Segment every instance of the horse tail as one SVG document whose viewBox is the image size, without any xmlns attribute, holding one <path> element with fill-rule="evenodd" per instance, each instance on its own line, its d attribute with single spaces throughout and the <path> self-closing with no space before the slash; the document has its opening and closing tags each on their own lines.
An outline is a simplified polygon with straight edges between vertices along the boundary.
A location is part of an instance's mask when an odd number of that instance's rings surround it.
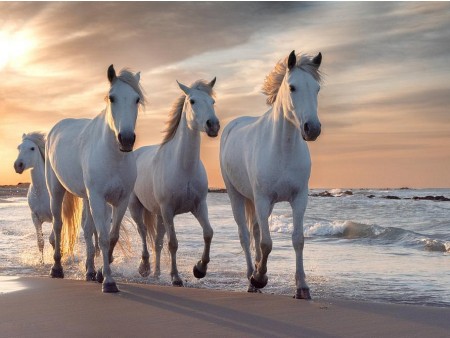
<svg viewBox="0 0 450 338">
<path fill-rule="evenodd" d="M 146 225 L 147 231 L 147 240 L 151 245 L 153 252 L 155 252 L 157 224 L 156 214 L 154 214 L 145 209 L 144 212 L 144 224 Z"/>
<path fill-rule="evenodd" d="M 256 220 L 256 215 L 254 203 L 250 200 L 249 199 L 245 199 L 245 214 L 248 228 L 250 235 L 250 241 L 251 247 L 253 250 L 254 246 L 254 238 L 253 231 Z"/>
<path fill-rule="evenodd" d="M 61 253 L 63 257 L 73 257 L 74 253 L 74 248 L 77 241 L 81 226 L 82 214 L 82 200 L 66 190 L 63 200 L 62 209 L 62 217 L 63 225 L 61 233 Z"/>
</svg>

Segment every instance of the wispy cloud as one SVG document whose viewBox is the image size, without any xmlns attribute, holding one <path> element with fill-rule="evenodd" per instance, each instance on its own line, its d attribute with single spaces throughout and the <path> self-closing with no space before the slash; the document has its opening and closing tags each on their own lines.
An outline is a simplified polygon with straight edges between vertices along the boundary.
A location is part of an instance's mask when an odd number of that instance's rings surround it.
<svg viewBox="0 0 450 338">
<path fill-rule="evenodd" d="M 434 184 L 450 187 L 450 174 L 441 175 L 441 181 L 427 180 L 425 172 L 441 173 L 450 166 L 450 116 L 447 112 L 450 71 L 450 7 L 449 3 L 399 2 L 238 2 L 179 2 L 175 3 L 141 2 L 124 3 L 116 2 L 73 3 L 61 2 L 25 3 L 1 3 L 2 21 L 1 30 L 9 33 L 26 32 L 33 42 L 30 52 L 19 60 L 12 60 L 0 71 L 3 79 L 0 83 L 0 131 L 1 151 L 7 153 L 9 162 L 22 133 L 37 129 L 48 130 L 57 121 L 66 117 L 92 117 L 105 107 L 104 96 L 108 88 L 106 69 L 112 63 L 117 69 L 128 67 L 142 72 L 141 80 L 149 99 L 147 110 L 140 115 L 137 128 L 139 145 L 160 142 L 165 119 L 172 103 L 181 94 L 175 80 L 188 84 L 200 78 L 209 80 L 217 76 L 217 112 L 223 126 L 234 117 L 245 115 L 260 115 L 268 109 L 260 90 L 265 77 L 276 63 L 292 50 L 314 54 L 322 51 L 325 80 L 319 98 L 319 113 L 323 126 L 323 135 L 311 147 L 313 161 L 321 167 L 313 169 L 312 186 L 367 185 L 387 186 L 395 181 L 379 173 L 380 163 L 388 167 L 395 178 L 409 165 L 416 170 L 410 185 L 420 186 Z M 205 139 L 202 156 L 206 162 L 210 183 L 215 186 L 222 184 L 218 168 L 218 140 Z M 5 163 L 1 176 L 8 180 L 20 180 L 11 172 L 10 163 Z M 415 164 L 422 161 L 430 162 L 430 167 Z M 373 169 L 372 174 L 365 174 L 371 164 Z"/>
</svg>

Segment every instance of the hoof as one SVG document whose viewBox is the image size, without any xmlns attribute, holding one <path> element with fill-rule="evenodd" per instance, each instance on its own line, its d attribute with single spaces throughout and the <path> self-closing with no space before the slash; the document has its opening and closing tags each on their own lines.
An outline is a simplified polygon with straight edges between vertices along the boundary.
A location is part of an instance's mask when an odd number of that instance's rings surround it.
<svg viewBox="0 0 450 338">
<path fill-rule="evenodd" d="M 150 265 L 148 261 L 147 262 L 141 261 L 140 265 L 138 270 L 140 275 L 143 277 L 148 277 L 150 274 Z"/>
<path fill-rule="evenodd" d="M 52 267 L 50 274 L 51 277 L 54 278 L 64 278 L 64 273 L 62 268 L 54 268 Z"/>
<path fill-rule="evenodd" d="M 96 280 L 98 283 L 102 283 L 104 279 L 102 271 L 102 268 L 99 268 L 96 274 Z"/>
<path fill-rule="evenodd" d="M 117 287 L 115 282 L 110 282 L 112 283 L 103 283 L 102 286 L 102 292 L 105 293 L 115 293 L 119 292 L 119 289 Z"/>
<path fill-rule="evenodd" d="M 179 281 L 177 280 L 173 281 L 172 282 L 172 286 L 178 287 L 182 287 L 184 286 L 182 281 L 180 279 Z"/>
<path fill-rule="evenodd" d="M 258 280 L 252 275 L 250 282 L 255 288 L 260 289 L 264 288 L 267 285 L 268 279 L 267 275 L 263 275 L 261 281 Z"/>
<path fill-rule="evenodd" d="M 262 291 L 254 286 L 250 284 L 248 288 L 247 292 L 252 293 L 262 293 Z"/>
<path fill-rule="evenodd" d="M 302 299 L 311 300 L 311 298 L 309 288 L 299 288 L 301 289 L 297 289 L 297 291 L 294 297 L 296 299 Z"/>
<path fill-rule="evenodd" d="M 86 281 L 94 281 L 98 280 L 96 278 L 96 272 L 89 272 L 91 273 L 86 273 L 85 278 Z"/>
<path fill-rule="evenodd" d="M 193 274 L 196 278 L 200 279 L 206 276 L 206 268 L 205 271 L 200 271 L 197 267 L 197 265 L 195 265 L 193 269 Z"/>
</svg>

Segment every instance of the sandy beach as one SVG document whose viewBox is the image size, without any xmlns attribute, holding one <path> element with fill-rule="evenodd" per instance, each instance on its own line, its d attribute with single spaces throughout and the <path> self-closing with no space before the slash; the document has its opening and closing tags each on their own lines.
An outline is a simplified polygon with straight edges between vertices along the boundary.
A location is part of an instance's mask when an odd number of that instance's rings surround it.
<svg viewBox="0 0 450 338">
<path fill-rule="evenodd" d="M 0 281 L 0 331 L 0 337 L 149 337 L 170 337 L 174 336 L 193 337 L 374 337 L 447 337 L 450 330 L 450 309 L 420 306 L 327 300 L 300 301 L 289 297 L 266 294 L 250 294 L 242 292 L 228 292 L 189 288 L 181 288 L 119 283 L 120 294 L 101 294 L 100 284 L 75 280 L 58 280 L 49 278 L 3 277 Z"/>
</svg>

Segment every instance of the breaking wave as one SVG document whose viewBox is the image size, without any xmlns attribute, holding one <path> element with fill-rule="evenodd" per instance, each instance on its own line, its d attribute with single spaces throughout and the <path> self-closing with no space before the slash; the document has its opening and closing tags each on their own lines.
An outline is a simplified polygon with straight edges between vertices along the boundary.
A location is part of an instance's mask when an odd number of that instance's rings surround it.
<svg viewBox="0 0 450 338">
<path fill-rule="evenodd" d="M 330 222 L 326 221 L 318 222 L 308 225 L 304 224 L 304 236 L 311 238 L 320 237 L 341 239 L 365 241 L 371 244 L 388 245 L 396 244 L 401 246 L 412 247 L 416 247 L 423 250 L 435 252 L 450 252 L 450 241 L 439 239 L 412 231 L 403 229 L 396 227 L 385 227 L 355 222 L 347 220 L 345 221 L 334 221 Z M 272 232 L 292 234 L 293 230 L 292 218 L 283 215 L 279 216 L 273 216 L 270 223 L 270 231 Z"/>
</svg>

